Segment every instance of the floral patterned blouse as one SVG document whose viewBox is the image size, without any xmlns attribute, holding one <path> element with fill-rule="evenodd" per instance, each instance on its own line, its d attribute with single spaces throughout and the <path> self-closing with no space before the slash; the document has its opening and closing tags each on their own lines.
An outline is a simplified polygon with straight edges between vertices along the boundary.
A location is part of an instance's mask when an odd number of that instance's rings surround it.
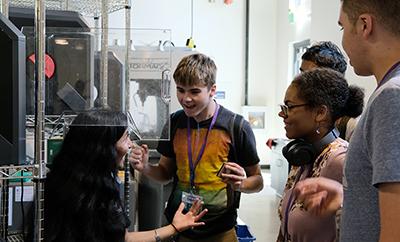
<svg viewBox="0 0 400 242">
<path fill-rule="evenodd" d="M 302 202 L 298 201 L 292 194 L 293 189 L 300 172 L 300 181 L 310 177 L 324 177 L 332 179 L 342 183 L 343 165 L 348 143 L 340 138 L 337 138 L 319 155 L 313 164 L 302 166 L 295 166 L 291 168 L 281 201 L 278 209 L 279 217 L 281 221 L 280 236 L 278 236 L 277 242 L 285 241 L 288 242 L 294 241 L 299 242 L 338 242 L 338 233 L 340 221 L 340 215 L 324 218 L 318 218 L 308 213 L 304 207 Z M 283 236 L 287 239 L 282 239 Z"/>
</svg>

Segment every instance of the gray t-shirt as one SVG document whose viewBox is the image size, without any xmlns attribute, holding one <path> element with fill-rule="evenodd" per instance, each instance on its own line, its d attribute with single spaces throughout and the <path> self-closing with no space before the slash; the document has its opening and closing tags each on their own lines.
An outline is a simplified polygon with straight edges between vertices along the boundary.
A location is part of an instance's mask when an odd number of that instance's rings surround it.
<svg viewBox="0 0 400 242">
<path fill-rule="evenodd" d="M 379 194 L 379 184 L 389 182 L 400 182 L 400 71 L 400 64 L 386 75 L 378 87 L 371 96 L 351 139 L 345 160 L 343 184 L 344 188 L 344 198 L 340 239 L 341 242 L 368 241 L 379 241 L 380 231 Z"/>
</svg>

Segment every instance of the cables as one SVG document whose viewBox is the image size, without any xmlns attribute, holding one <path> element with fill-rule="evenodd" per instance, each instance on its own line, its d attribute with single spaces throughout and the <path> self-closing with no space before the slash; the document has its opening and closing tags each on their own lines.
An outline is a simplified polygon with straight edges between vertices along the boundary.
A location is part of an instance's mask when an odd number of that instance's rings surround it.
<svg viewBox="0 0 400 242">
<path fill-rule="evenodd" d="M 194 10 L 193 5 L 193 0 L 191 0 L 191 35 L 189 39 L 187 39 L 186 46 L 190 48 L 196 48 L 196 45 L 194 44 L 194 40 L 192 39 L 193 35 L 193 8 Z"/>
<path fill-rule="evenodd" d="M 191 34 L 190 38 L 194 37 L 193 36 L 193 0 L 191 0 Z"/>
</svg>

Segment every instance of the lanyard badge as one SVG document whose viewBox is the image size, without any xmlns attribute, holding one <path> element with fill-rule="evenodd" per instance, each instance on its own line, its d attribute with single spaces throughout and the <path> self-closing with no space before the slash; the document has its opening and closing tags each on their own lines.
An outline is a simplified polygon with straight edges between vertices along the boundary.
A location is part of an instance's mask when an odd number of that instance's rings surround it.
<svg viewBox="0 0 400 242">
<path fill-rule="evenodd" d="M 204 153 L 208 137 L 209 134 L 216 121 L 219 107 L 217 103 L 216 104 L 216 108 L 209 128 L 206 137 L 198 154 L 197 158 L 192 156 L 191 138 L 190 119 L 188 116 L 187 121 L 187 134 L 188 142 L 187 140 L 188 148 L 188 156 L 190 172 L 190 193 L 186 192 L 182 192 L 182 200 L 185 204 L 185 209 L 189 210 L 196 198 L 198 198 L 200 203 L 203 199 L 204 198 L 202 196 L 196 195 L 194 193 L 194 188 L 195 170 L 201 158 Z M 198 128 L 198 133 L 199 131 L 199 126 Z M 197 151 L 197 147 L 196 145 L 196 149 Z"/>
<path fill-rule="evenodd" d="M 208 137 L 209 134 L 216 121 L 218 113 L 219 107 L 217 103 L 216 102 L 216 106 L 213 117 L 206 136 L 204 142 L 202 146 L 195 162 L 193 162 L 193 158 L 196 158 L 192 156 L 191 139 L 190 119 L 188 116 L 187 121 L 187 134 L 188 142 L 187 140 L 188 150 L 188 155 L 190 171 L 190 190 L 193 195 L 194 182 L 195 176 L 195 170 L 204 152 Z"/>
</svg>

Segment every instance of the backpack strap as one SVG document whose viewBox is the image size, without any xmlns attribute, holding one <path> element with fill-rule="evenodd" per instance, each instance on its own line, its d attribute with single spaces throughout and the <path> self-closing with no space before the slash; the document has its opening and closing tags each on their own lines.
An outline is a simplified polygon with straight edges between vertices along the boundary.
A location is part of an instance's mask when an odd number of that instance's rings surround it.
<svg viewBox="0 0 400 242">
<path fill-rule="evenodd" d="M 235 113 L 233 120 L 232 118 L 231 127 L 231 141 L 234 155 L 235 159 L 235 162 L 240 165 L 241 155 L 242 142 L 242 138 L 241 134 L 243 121 L 244 120 L 243 116 L 240 115 Z M 235 207 L 239 209 L 240 202 L 241 192 L 233 191 L 235 203 Z"/>
<path fill-rule="evenodd" d="M 176 124 L 174 125 L 173 129 L 171 129 L 170 137 L 172 140 L 175 135 L 176 130 L 177 130 L 180 118 L 184 115 L 182 115 L 183 113 L 183 109 L 179 110 L 173 113 L 171 119 L 171 124 L 174 123 Z"/>
<path fill-rule="evenodd" d="M 242 142 L 242 138 L 241 134 L 243 121 L 244 121 L 244 117 L 240 115 L 235 113 L 233 120 L 232 118 L 231 127 L 231 141 L 233 149 L 234 156 L 235 158 L 235 162 L 239 164 L 240 166 Z"/>
</svg>

